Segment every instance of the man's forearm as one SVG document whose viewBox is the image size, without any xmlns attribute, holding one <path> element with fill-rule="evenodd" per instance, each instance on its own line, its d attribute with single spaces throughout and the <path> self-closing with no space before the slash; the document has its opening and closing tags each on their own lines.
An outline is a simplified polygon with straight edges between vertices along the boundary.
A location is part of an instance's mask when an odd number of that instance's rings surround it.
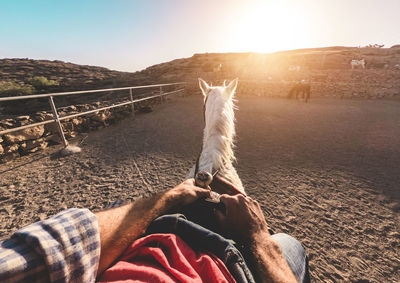
<svg viewBox="0 0 400 283">
<path fill-rule="evenodd" d="M 276 242 L 270 237 L 269 233 L 263 233 L 254 237 L 254 241 L 250 244 L 251 248 L 252 262 L 257 271 L 258 279 L 261 282 L 298 282 L 287 263 L 277 242 Z"/>
<path fill-rule="evenodd" d="M 101 242 L 101 253 L 97 275 L 99 275 L 118 258 L 127 247 L 136 239 L 145 232 L 146 229 L 152 220 L 158 216 L 167 212 L 174 207 L 174 203 L 167 190 L 166 192 L 159 193 L 149 198 L 136 200 L 135 202 L 119 207 L 95 213 L 98 219 Z"/>
</svg>

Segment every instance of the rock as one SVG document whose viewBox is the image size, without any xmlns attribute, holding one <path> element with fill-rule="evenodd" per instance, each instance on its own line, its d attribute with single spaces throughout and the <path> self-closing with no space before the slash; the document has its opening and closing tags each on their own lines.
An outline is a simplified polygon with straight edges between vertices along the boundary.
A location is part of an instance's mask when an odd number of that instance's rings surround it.
<svg viewBox="0 0 400 283">
<path fill-rule="evenodd" d="M 38 121 L 42 121 L 49 120 L 53 119 L 53 115 L 45 112 L 37 112 L 34 117 Z"/>
<path fill-rule="evenodd" d="M 11 145 L 4 148 L 6 149 L 4 149 L 5 153 L 12 153 L 18 151 L 19 145 L 17 144 L 13 144 L 15 145 Z"/>
<path fill-rule="evenodd" d="M 75 138 L 77 135 L 77 133 L 73 131 L 65 133 L 66 138 Z"/>
<path fill-rule="evenodd" d="M 52 115 L 54 114 L 49 113 L 45 113 L 43 114 L 44 120 L 52 120 L 54 116 Z"/>
<path fill-rule="evenodd" d="M 86 104 L 82 104 L 84 105 L 79 105 L 77 106 L 79 110 L 83 112 L 86 111 L 90 110 L 91 109 L 90 105 Z"/>
<path fill-rule="evenodd" d="M 82 124 L 82 120 L 77 118 L 73 118 L 72 121 L 71 121 L 73 125 L 78 126 L 78 125 Z"/>
<path fill-rule="evenodd" d="M 99 112 L 95 114 L 90 118 L 95 121 L 102 122 L 106 121 L 107 117 L 107 115 L 103 112 Z"/>
<path fill-rule="evenodd" d="M 68 116 L 65 114 L 68 114 L 64 111 L 58 111 L 58 116 L 61 117 Z"/>
<path fill-rule="evenodd" d="M 18 126 L 23 126 L 28 125 L 32 123 L 32 120 L 28 119 L 26 120 L 22 120 L 18 121 Z"/>
<path fill-rule="evenodd" d="M 54 123 L 50 123 L 45 125 L 45 127 L 46 131 L 47 131 L 53 134 L 57 134 L 59 132 L 57 123 L 55 121 Z"/>
<path fill-rule="evenodd" d="M 12 119 L 6 119 L 1 121 L 0 120 L 0 125 L 4 127 L 5 128 L 11 128 L 15 127 L 15 121 Z"/>
<path fill-rule="evenodd" d="M 66 122 L 64 122 L 62 123 L 63 129 L 66 132 L 74 131 L 74 124 L 70 121 Z"/>
<path fill-rule="evenodd" d="M 69 106 L 68 106 L 64 108 L 65 111 L 72 112 L 76 112 L 77 111 L 77 107 L 73 105 Z"/>
<path fill-rule="evenodd" d="M 45 142 L 38 143 L 33 147 L 32 147 L 29 149 L 27 148 L 23 149 L 23 152 L 26 153 L 33 153 L 46 148 L 48 146 L 48 142 L 44 141 Z M 29 145 L 32 146 L 33 146 L 34 145 Z M 26 146 L 28 147 L 28 145 Z"/>
<path fill-rule="evenodd" d="M 23 148 L 25 150 L 30 150 L 34 148 L 39 147 L 43 148 L 47 147 L 48 143 L 45 138 L 39 138 L 41 139 L 33 140 L 29 140 L 24 143 L 25 145 L 20 147 Z"/>
<path fill-rule="evenodd" d="M 17 121 L 28 120 L 30 119 L 30 116 L 28 115 L 22 115 L 24 116 L 19 116 L 15 118 Z"/>
<path fill-rule="evenodd" d="M 2 145 L 0 143 L 0 155 L 2 155 L 4 153 L 4 149 Z"/>
<path fill-rule="evenodd" d="M 12 133 L 4 135 L 4 139 L 5 139 L 7 143 L 11 145 L 16 143 L 28 140 L 40 138 L 44 133 L 44 127 L 42 126 L 36 126 Z"/>
</svg>

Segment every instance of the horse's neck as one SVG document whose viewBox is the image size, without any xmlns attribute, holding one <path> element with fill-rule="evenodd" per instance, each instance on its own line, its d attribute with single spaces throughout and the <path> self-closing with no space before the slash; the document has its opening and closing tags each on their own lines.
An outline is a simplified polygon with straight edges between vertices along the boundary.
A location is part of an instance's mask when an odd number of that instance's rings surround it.
<svg viewBox="0 0 400 283">
<path fill-rule="evenodd" d="M 222 168 L 227 165 L 232 163 L 234 159 L 234 154 L 232 149 L 233 145 L 233 141 L 235 133 L 234 120 L 233 103 L 231 102 L 218 109 L 212 109 L 212 111 L 208 112 L 206 116 L 206 124 L 204 130 L 203 143 L 203 147 L 199 162 L 199 170 L 202 170 L 210 172 Z"/>
</svg>

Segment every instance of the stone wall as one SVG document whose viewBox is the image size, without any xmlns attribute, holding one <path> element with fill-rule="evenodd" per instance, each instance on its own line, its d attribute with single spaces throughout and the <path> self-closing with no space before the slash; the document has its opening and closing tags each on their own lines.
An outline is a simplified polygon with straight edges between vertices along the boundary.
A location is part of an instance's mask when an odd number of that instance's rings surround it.
<svg viewBox="0 0 400 283">
<path fill-rule="evenodd" d="M 33 153 L 46 148 L 51 145 L 62 143 L 58 133 L 57 123 L 50 123 L 43 125 L 37 126 L 6 134 L 0 136 L 0 163 L 4 163 L 21 156 Z M 131 105 L 127 105 L 118 107 L 81 116 L 62 121 L 65 137 L 69 140 L 77 136 L 77 134 L 96 130 L 117 122 L 132 114 L 132 110 Z M 33 114 L 13 117 L 0 120 L 0 130 L 8 129 L 48 120 L 53 119 L 53 114 L 45 111 L 41 111 Z M 111 105 L 113 103 L 107 102 L 96 102 L 91 104 L 82 104 L 59 108 L 58 113 L 60 117 L 92 110 Z M 135 112 L 147 112 L 152 111 L 153 105 L 161 102 L 162 98 L 156 98 L 142 102 L 135 103 Z"/>
</svg>

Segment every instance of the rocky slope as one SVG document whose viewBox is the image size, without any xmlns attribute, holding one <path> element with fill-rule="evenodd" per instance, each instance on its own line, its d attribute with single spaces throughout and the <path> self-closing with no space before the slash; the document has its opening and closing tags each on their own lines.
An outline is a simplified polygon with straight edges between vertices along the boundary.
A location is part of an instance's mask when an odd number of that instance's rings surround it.
<svg viewBox="0 0 400 283">
<path fill-rule="evenodd" d="M 98 88 L 102 86 L 111 86 L 123 83 L 128 83 L 132 77 L 130 73 L 119 72 L 110 70 L 106 68 L 93 66 L 81 65 L 59 61 L 39 60 L 26 59 L 0 59 L 0 83 L 11 82 L 21 85 L 29 85 L 33 77 L 44 77 L 57 83 L 52 89 L 60 91 L 79 89 Z"/>
<path fill-rule="evenodd" d="M 35 60 L 27 59 L 0 59 L 0 83 L 11 82 L 21 85 L 28 84 L 33 77 L 41 76 L 58 83 L 50 89 L 61 91 L 75 89 L 85 89 L 107 87 L 113 87 L 160 82 L 184 81 L 193 82 L 198 77 L 202 77 L 207 80 L 218 82 L 226 78 L 239 77 L 241 81 L 284 83 L 288 84 L 300 80 L 307 80 L 314 84 L 323 84 L 334 85 L 339 88 L 336 92 L 340 92 L 343 84 L 356 84 L 363 85 L 361 92 L 370 87 L 397 90 L 387 92 L 398 93 L 400 72 L 400 46 L 397 45 L 391 48 L 382 48 L 366 47 L 362 48 L 350 47 L 335 47 L 319 48 L 285 51 L 267 54 L 259 53 L 215 53 L 195 54 L 189 58 L 176 59 L 172 61 L 151 66 L 144 70 L 132 73 L 114 71 L 100 67 L 73 64 L 60 61 Z M 366 69 L 351 69 L 350 63 L 351 59 L 366 59 Z"/>
<path fill-rule="evenodd" d="M 276 96 L 281 94 L 282 89 L 287 90 L 297 81 L 305 80 L 311 83 L 313 96 L 363 97 L 370 98 L 392 97 L 400 94 L 400 46 L 395 46 L 391 48 L 379 48 L 367 47 L 363 48 L 343 47 L 334 47 L 286 51 L 269 54 L 251 53 L 218 53 L 196 54 L 190 58 L 180 59 L 149 67 L 140 73 L 157 81 L 172 80 L 182 80 L 195 83 L 197 77 L 202 77 L 207 80 L 216 83 L 221 83 L 222 79 L 239 77 L 241 81 L 239 92 L 263 96 Z M 366 68 L 351 69 L 350 63 L 353 59 L 366 61 Z"/>
</svg>

